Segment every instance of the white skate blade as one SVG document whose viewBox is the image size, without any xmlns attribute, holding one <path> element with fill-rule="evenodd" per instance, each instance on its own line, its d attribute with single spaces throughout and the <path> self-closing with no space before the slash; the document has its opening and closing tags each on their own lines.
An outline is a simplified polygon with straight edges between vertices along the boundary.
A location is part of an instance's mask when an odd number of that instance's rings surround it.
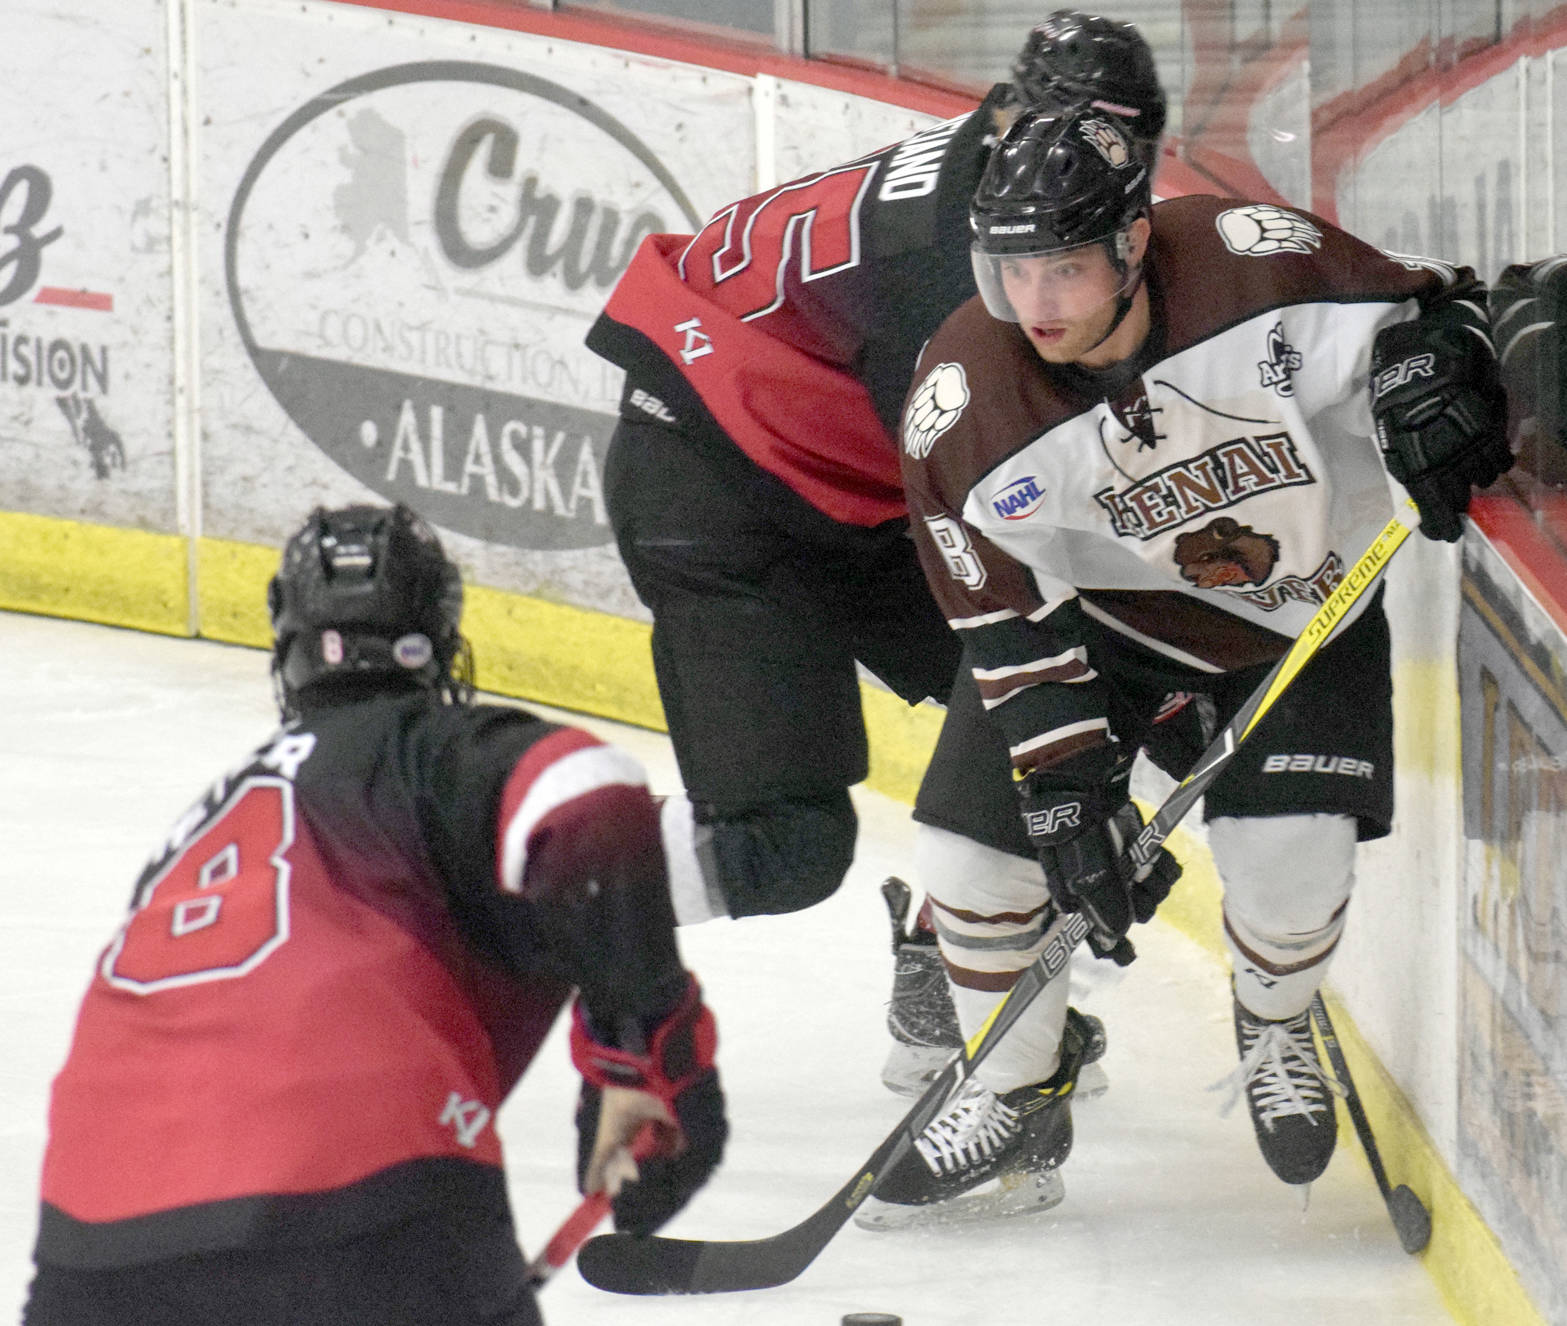
<svg viewBox="0 0 1567 1326">
<path fill-rule="evenodd" d="M 881 1232 L 909 1229 L 930 1229 L 1040 1213 L 1058 1205 L 1064 1200 L 1065 1190 L 1059 1167 L 1042 1171 L 1008 1174 L 948 1200 L 920 1205 L 891 1204 L 870 1196 L 856 1211 L 852 1221 L 861 1228 Z"/>
<path fill-rule="evenodd" d="M 884 1086 L 896 1094 L 913 1097 L 920 1095 L 948 1064 L 958 1051 L 952 1047 L 934 1047 L 918 1046 L 895 1041 L 882 1067 L 881 1076 Z"/>
</svg>

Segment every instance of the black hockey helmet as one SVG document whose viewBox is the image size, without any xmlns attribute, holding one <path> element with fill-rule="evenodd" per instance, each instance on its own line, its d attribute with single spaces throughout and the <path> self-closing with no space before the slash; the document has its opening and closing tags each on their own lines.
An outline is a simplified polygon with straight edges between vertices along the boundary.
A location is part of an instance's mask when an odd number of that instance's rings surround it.
<svg viewBox="0 0 1567 1326">
<path fill-rule="evenodd" d="M 1086 107 L 1063 115 L 1046 111 L 1027 112 L 1013 124 L 991 155 L 971 205 L 970 218 L 975 250 L 990 256 L 1049 253 L 1115 237 L 1151 207 L 1148 169 L 1133 153 L 1130 138 L 1115 118 Z"/>
<path fill-rule="evenodd" d="M 1128 301 L 1141 274 L 1130 270 L 1130 227 L 1152 206 L 1148 170 L 1134 153 L 1130 138 L 1115 117 L 1086 107 L 1063 115 L 1045 111 L 1028 111 L 1013 124 L 991 155 L 971 205 L 972 259 L 976 283 L 990 313 L 1001 320 L 1017 321 L 1003 288 L 1001 264 L 1009 258 L 1034 257 L 1102 243 L 1113 266 L 1125 279 L 1121 297 Z"/>
<path fill-rule="evenodd" d="M 1078 11 L 1059 9 L 1033 28 L 1012 65 L 1014 88 L 1025 107 L 1064 110 L 1086 103 L 1090 108 L 1116 115 L 1139 148 L 1138 154 L 1150 167 L 1167 119 L 1167 104 L 1150 47 L 1134 25 Z"/>
<path fill-rule="evenodd" d="M 333 510 L 317 507 L 285 545 L 279 570 L 268 585 L 268 605 L 274 637 L 273 669 L 285 713 L 293 713 L 297 693 L 326 679 L 354 675 L 397 677 L 461 697 L 468 690 L 468 651 L 459 631 L 463 598 L 460 571 L 446 556 L 433 529 L 406 505 L 355 505 Z"/>
</svg>

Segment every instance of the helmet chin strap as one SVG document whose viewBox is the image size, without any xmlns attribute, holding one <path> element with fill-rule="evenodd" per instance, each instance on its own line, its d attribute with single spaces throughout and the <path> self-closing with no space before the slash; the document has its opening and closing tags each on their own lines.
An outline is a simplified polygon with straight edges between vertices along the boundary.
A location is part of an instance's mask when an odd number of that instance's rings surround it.
<svg viewBox="0 0 1567 1326">
<path fill-rule="evenodd" d="M 1090 353 L 1106 342 L 1116 331 L 1130 311 L 1137 293 L 1143 282 L 1144 264 L 1140 261 L 1128 284 L 1118 293 L 1115 314 L 1105 332 L 1094 344 L 1086 348 L 1082 353 Z M 1105 241 L 1111 261 L 1124 275 L 1127 271 L 1127 250 L 1130 243 L 1128 230 L 1121 230 L 1112 238 Z"/>
<path fill-rule="evenodd" d="M 1113 335 L 1131 310 L 1137 293 L 1143 282 L 1143 269 L 1140 264 L 1131 281 L 1117 296 L 1116 310 L 1111 322 L 1101 337 L 1092 345 L 1085 349 L 1081 354 L 1088 354 L 1102 345 Z"/>
</svg>

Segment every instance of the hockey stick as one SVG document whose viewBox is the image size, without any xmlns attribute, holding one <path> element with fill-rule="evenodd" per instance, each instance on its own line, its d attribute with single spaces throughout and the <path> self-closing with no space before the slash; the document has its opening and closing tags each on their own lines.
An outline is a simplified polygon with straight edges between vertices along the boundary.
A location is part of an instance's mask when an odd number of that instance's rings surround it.
<svg viewBox="0 0 1567 1326">
<path fill-rule="evenodd" d="M 575 1253 L 609 1212 L 613 1200 L 608 1192 L 603 1191 L 585 1196 L 528 1266 L 527 1281 L 534 1290 L 543 1286 Z M 662 1146 L 658 1133 L 650 1121 L 642 1125 L 633 1139 L 628 1152 L 634 1161 L 641 1162 L 658 1152 Z"/>
<path fill-rule="evenodd" d="M 1064 968 L 1089 927 L 1080 913 L 1063 913 L 1046 930 L 1042 953 L 1020 976 L 967 1047 L 931 1083 L 903 1119 L 832 1198 L 807 1219 L 775 1236 L 743 1241 L 716 1241 L 607 1234 L 589 1240 L 578 1253 L 578 1271 L 589 1284 L 611 1292 L 646 1295 L 727 1292 L 772 1288 L 793 1279 L 811 1263 L 948 1100 L 954 1089 L 982 1062 L 1047 983 Z M 1376 582 L 1411 529 L 1395 516 L 1332 592 L 1297 639 L 1128 847 L 1128 857 L 1137 869 L 1147 865 L 1181 819 L 1232 760 L 1237 750 L 1310 658 L 1324 645 L 1348 612 Z"/>
<path fill-rule="evenodd" d="M 747 1241 L 714 1241 L 607 1234 L 590 1239 L 578 1253 L 578 1271 L 589 1284 L 611 1292 L 644 1295 L 729 1292 L 769 1288 L 789 1282 L 811 1263 L 945 1104 L 950 1094 L 986 1056 L 1047 983 L 1063 970 L 1089 928 L 1080 914 L 1060 914 L 1048 932 L 1044 952 L 1023 972 L 964 1053 L 955 1057 L 932 1082 L 901 1122 L 829 1201 L 804 1221 L 779 1235 Z"/>
<path fill-rule="evenodd" d="M 1403 1249 L 1411 1255 L 1421 1252 L 1429 1243 L 1432 1228 L 1430 1214 L 1416 1194 L 1406 1185 L 1390 1186 L 1370 1125 L 1320 992 L 1314 997 L 1311 1008 L 1336 1076 L 1344 1091 L 1344 1101 Z"/>
<path fill-rule="evenodd" d="M 1352 607 L 1379 579 L 1394 554 L 1410 534 L 1412 529 L 1396 513 L 1331 593 L 1285 655 L 1233 717 L 1178 786 L 1168 796 L 1127 851 L 1134 864 L 1140 868 L 1150 864 L 1160 846 L 1234 756 L 1238 744 L 1246 739 L 1311 657 L 1326 643 Z M 1404 510 L 1415 509 L 1410 500 Z"/>
</svg>

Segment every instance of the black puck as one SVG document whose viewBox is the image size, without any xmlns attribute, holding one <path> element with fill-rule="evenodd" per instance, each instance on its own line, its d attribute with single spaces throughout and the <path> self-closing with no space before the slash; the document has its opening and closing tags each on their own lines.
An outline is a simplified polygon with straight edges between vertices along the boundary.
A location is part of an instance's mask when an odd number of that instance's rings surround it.
<svg viewBox="0 0 1567 1326">
<path fill-rule="evenodd" d="M 857 1312 L 844 1315 L 840 1326 L 902 1326 L 902 1317 L 895 1314 L 876 1312 Z"/>
</svg>

